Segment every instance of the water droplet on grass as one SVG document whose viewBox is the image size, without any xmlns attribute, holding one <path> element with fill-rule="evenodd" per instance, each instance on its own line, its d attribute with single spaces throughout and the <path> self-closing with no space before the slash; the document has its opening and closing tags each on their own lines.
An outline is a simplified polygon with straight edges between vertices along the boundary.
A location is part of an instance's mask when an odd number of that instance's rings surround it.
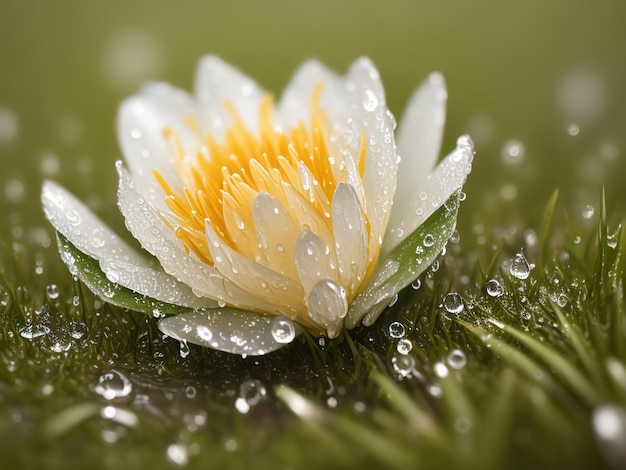
<svg viewBox="0 0 626 470">
<path fill-rule="evenodd" d="M 413 343 L 408 339 L 407 338 L 403 338 L 398 341 L 396 349 L 397 349 L 397 352 L 403 355 L 407 355 L 411 351 L 413 347 Z"/>
<path fill-rule="evenodd" d="M 486 287 L 487 294 L 492 297 L 499 297 L 503 295 L 504 293 L 504 288 L 501 283 L 497 280 L 496 279 L 492 279 L 487 282 Z"/>
<path fill-rule="evenodd" d="M 97 384 L 93 386 L 93 391 L 107 400 L 111 400 L 128 396 L 132 391 L 132 384 L 126 376 L 117 370 L 112 370 L 102 374 L 99 378 Z"/>
<path fill-rule="evenodd" d="M 467 360 L 466 355 L 461 350 L 457 349 L 452 349 L 449 353 L 446 360 L 450 367 L 457 370 L 461 369 L 466 366 Z"/>
<path fill-rule="evenodd" d="M 445 310 L 450 313 L 454 314 L 458 314 L 462 312 L 464 308 L 464 302 L 461 296 L 457 293 L 448 293 L 444 298 L 443 303 Z"/>
<path fill-rule="evenodd" d="M 405 327 L 401 322 L 395 321 L 390 324 L 388 329 L 389 333 L 389 335 L 393 338 L 400 338 L 404 337 L 405 333 Z"/>
<path fill-rule="evenodd" d="M 528 262 L 522 253 L 517 253 L 510 267 L 510 271 L 511 275 L 518 279 L 523 280 L 527 279 L 530 274 L 531 268 Z"/>
<path fill-rule="evenodd" d="M 35 324 L 33 325 L 29 325 L 19 330 L 21 336 L 27 339 L 33 339 L 47 335 L 51 331 L 49 327 L 39 324 Z"/>
</svg>

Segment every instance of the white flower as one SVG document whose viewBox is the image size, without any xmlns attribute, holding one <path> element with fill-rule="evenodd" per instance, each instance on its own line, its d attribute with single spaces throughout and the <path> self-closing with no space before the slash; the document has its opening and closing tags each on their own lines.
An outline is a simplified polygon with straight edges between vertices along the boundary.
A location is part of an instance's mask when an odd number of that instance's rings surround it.
<svg viewBox="0 0 626 470">
<path fill-rule="evenodd" d="M 302 327 L 334 338 L 344 326 L 351 328 L 363 321 L 370 325 L 401 289 L 410 283 L 434 260 L 451 235 L 456 220 L 457 196 L 471 167 L 473 148 L 469 137 L 461 137 L 455 150 L 433 170 L 441 146 L 447 94 L 442 76 L 433 73 L 412 97 L 395 137 L 395 120 L 388 109 L 379 74 L 369 59 L 359 59 L 342 78 L 315 61 L 305 63 L 296 73 L 277 104 L 255 82 L 215 56 L 207 56 L 199 63 L 194 96 L 163 83 L 150 84 L 121 104 L 117 130 L 127 166 L 117 162 L 119 177 L 118 204 L 129 230 L 158 264 L 132 249 L 68 192 L 52 182 L 44 182 L 42 199 L 46 215 L 59 234 L 59 248 L 66 263 L 94 292 L 113 304 L 159 315 L 178 313 L 159 322 L 161 330 L 177 338 L 237 354 L 263 354 L 290 342 Z"/>
</svg>

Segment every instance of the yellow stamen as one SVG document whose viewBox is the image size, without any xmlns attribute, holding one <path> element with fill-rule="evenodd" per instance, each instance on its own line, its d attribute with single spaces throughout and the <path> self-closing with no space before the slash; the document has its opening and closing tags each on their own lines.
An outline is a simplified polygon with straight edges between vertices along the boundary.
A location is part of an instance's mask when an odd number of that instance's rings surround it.
<svg viewBox="0 0 626 470">
<path fill-rule="evenodd" d="M 346 180 L 346 167 L 343 156 L 332 154 L 329 148 L 328 123 L 320 104 L 322 88 L 321 83 L 312 91 L 310 123 L 299 122 L 293 129 L 285 131 L 277 130 L 273 118 L 273 98 L 268 93 L 260 103 L 258 115 L 258 132 L 249 129 L 232 103 L 225 103 L 225 107 L 231 118 L 231 124 L 219 142 L 211 135 L 203 135 L 199 123 L 190 116 L 184 121 L 207 147 L 192 156 L 187 154 L 180 138 L 172 128 L 166 128 L 163 133 L 173 155 L 176 167 L 184 188 L 182 192 L 174 190 L 161 173 L 155 171 L 154 176 L 166 195 L 166 202 L 175 217 L 167 222 L 188 251 L 194 252 L 203 262 L 213 265 L 213 261 L 206 239 L 205 228 L 206 220 L 227 245 L 252 260 L 264 262 L 263 253 L 258 241 L 253 219 L 252 209 L 258 192 L 267 192 L 286 208 L 298 230 L 314 227 L 333 250 L 331 211 L 332 199 L 338 184 Z M 359 151 L 358 172 L 364 177 L 367 142 L 362 134 Z M 291 278 L 297 277 L 295 266 L 285 266 L 278 270 Z M 295 198 L 292 188 L 298 195 L 298 207 L 291 207 Z M 286 194 L 284 184 L 291 188 Z M 304 210 L 302 202 L 311 207 Z M 373 265 L 368 268 L 368 274 L 372 272 Z"/>
</svg>

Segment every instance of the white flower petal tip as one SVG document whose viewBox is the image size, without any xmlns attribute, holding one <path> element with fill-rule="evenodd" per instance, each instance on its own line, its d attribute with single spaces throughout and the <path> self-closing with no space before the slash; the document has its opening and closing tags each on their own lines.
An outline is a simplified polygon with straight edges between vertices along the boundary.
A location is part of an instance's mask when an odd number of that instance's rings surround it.
<svg viewBox="0 0 626 470">
<path fill-rule="evenodd" d="M 228 308 L 199 310 L 162 319 L 159 323 L 159 329 L 165 334 L 180 341 L 184 341 L 225 352 L 247 356 L 259 356 L 272 352 L 285 346 L 292 342 L 302 331 L 300 327 L 292 321 L 285 317 L 277 317 L 265 316 Z"/>
<path fill-rule="evenodd" d="M 296 72 L 278 104 L 254 80 L 216 56 L 206 56 L 199 62 L 193 95 L 163 83 L 150 83 L 120 105 L 117 132 L 126 163 L 118 162 L 118 205 L 128 229 L 153 260 L 130 247 L 66 190 L 51 182 L 43 183 L 42 200 L 46 216 L 58 232 L 62 256 L 90 289 L 110 303 L 150 314 L 152 309 L 178 315 L 161 320 L 159 328 L 171 337 L 234 354 L 263 355 L 288 344 L 303 328 L 334 338 L 345 328 L 372 324 L 398 293 L 433 263 L 454 230 L 460 190 L 471 168 L 473 145 L 468 136 L 459 138 L 456 149 L 433 170 L 442 141 L 447 93 L 442 74 L 432 73 L 411 99 L 395 136 L 396 121 L 388 108 L 380 74 L 368 58 L 356 60 L 343 77 L 318 62 L 308 61 Z"/>
<path fill-rule="evenodd" d="M 414 195 L 410 198 L 404 213 L 400 216 L 395 217 L 388 227 L 383 250 L 389 252 L 405 240 L 418 227 L 423 223 L 456 192 L 461 189 L 471 171 L 474 154 L 473 142 L 469 136 L 465 135 L 458 138 L 456 148 L 421 182 L 411 190 Z"/>
</svg>

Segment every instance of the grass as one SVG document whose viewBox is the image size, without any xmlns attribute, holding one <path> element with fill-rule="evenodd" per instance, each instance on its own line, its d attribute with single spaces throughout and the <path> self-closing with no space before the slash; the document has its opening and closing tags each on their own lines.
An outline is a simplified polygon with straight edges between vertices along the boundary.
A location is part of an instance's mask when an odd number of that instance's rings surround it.
<svg viewBox="0 0 626 470">
<path fill-rule="evenodd" d="M 608 224 L 602 196 L 597 233 L 581 240 L 553 222 L 557 196 L 550 198 L 536 236 L 527 236 L 523 252 L 519 243 L 501 242 L 484 265 L 472 259 L 459 244 L 449 244 L 446 254 L 412 287 L 407 288 L 372 327 L 343 332 L 337 340 L 323 342 L 305 334 L 288 347 L 265 357 L 243 358 L 163 339 L 152 318 L 105 304 L 64 271 L 53 247 L 31 250 L 19 245 L 3 248 L 0 288 L 0 454 L 18 468 L 83 468 L 88 465 L 106 468 L 159 468 L 185 465 L 209 468 L 359 468 L 514 468 L 567 466 L 571 468 L 618 467 L 623 456 L 626 401 L 626 349 L 624 323 L 624 249 L 621 225 Z M 518 252 L 532 263 L 527 277 L 511 275 L 511 261 Z M 612 437 L 602 425 L 604 416 L 619 421 L 623 433 Z M 118 397 L 106 400 L 105 385 Z"/>
</svg>

